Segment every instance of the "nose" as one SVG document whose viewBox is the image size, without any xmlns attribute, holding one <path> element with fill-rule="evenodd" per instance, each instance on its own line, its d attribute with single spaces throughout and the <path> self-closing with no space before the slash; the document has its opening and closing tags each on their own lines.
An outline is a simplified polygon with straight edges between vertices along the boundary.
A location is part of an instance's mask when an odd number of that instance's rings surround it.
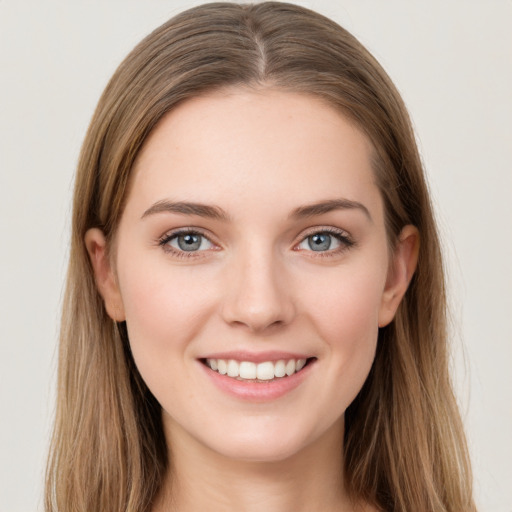
<svg viewBox="0 0 512 512">
<path fill-rule="evenodd" d="M 225 321 L 234 326 L 243 326 L 253 333 L 263 333 L 288 324 L 292 321 L 296 313 L 295 307 L 292 298 L 290 283 L 282 263 L 278 261 L 268 250 L 266 254 L 262 251 L 238 258 L 233 263 L 228 273 L 225 297 L 222 308 L 222 314 Z"/>
</svg>

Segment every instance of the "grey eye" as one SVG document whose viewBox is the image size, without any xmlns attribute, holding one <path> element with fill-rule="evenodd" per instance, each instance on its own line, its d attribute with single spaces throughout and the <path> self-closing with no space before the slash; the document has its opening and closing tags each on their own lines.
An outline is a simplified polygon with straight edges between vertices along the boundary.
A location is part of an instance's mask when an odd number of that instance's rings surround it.
<svg viewBox="0 0 512 512">
<path fill-rule="evenodd" d="M 327 232 L 319 232 L 311 235 L 307 237 L 299 244 L 298 248 L 304 250 L 310 250 L 316 252 L 322 252 L 338 248 L 341 244 L 340 240 L 334 235 Z"/>
<path fill-rule="evenodd" d="M 212 243 L 208 239 L 202 235 L 197 233 L 183 233 L 176 235 L 168 242 L 170 246 L 176 249 L 187 252 L 192 252 L 196 251 L 209 249 L 212 247 Z"/>
<path fill-rule="evenodd" d="M 307 238 L 309 248 L 314 251 L 324 251 L 330 249 L 332 242 L 332 236 L 326 233 L 317 233 L 312 235 Z"/>
</svg>

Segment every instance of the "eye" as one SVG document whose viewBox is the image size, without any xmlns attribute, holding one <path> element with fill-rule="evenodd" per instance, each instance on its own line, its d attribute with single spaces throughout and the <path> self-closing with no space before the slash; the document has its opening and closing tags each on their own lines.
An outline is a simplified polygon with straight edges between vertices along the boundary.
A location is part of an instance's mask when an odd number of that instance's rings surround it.
<svg viewBox="0 0 512 512">
<path fill-rule="evenodd" d="M 320 230 L 322 231 L 317 231 L 310 234 L 297 245 L 297 249 L 322 253 L 322 252 L 337 253 L 352 246 L 354 243 L 345 232 L 336 230 Z"/>
<path fill-rule="evenodd" d="M 164 247 L 165 250 L 183 255 L 183 253 L 189 253 L 205 251 L 215 248 L 215 245 L 204 235 L 195 231 L 187 230 L 189 231 L 184 231 L 176 232 L 165 235 L 163 239 L 160 240 L 160 245 Z"/>
</svg>

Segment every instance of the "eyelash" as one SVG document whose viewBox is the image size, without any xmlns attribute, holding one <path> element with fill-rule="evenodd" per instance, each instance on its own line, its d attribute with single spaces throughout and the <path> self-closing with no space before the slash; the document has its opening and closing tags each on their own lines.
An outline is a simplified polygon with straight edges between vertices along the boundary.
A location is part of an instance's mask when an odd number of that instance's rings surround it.
<svg viewBox="0 0 512 512">
<path fill-rule="evenodd" d="M 319 258 L 327 258 L 337 256 L 355 246 L 355 242 L 348 233 L 343 230 L 330 227 L 319 227 L 317 228 L 313 228 L 304 234 L 299 243 L 295 246 L 299 245 L 308 239 L 308 238 L 317 234 L 327 234 L 335 238 L 340 243 L 340 247 L 331 250 L 321 251 L 306 250 L 305 252 L 311 253 L 311 257 Z"/>
<path fill-rule="evenodd" d="M 299 245 L 315 234 L 327 234 L 335 238 L 341 245 L 336 249 L 324 251 L 312 251 L 314 250 L 305 251 L 313 254 L 312 257 L 319 257 L 323 258 L 336 256 L 346 251 L 355 246 L 355 241 L 345 231 L 330 227 L 318 227 L 311 230 L 303 235 L 299 242 L 294 247 L 294 250 L 298 251 L 301 249 L 295 249 Z M 195 258 L 202 257 L 202 253 L 207 251 L 189 251 L 177 250 L 169 245 L 172 240 L 183 235 L 194 235 L 202 237 L 209 241 L 211 244 L 215 245 L 208 236 L 199 230 L 190 228 L 186 228 L 167 233 L 158 240 L 158 245 L 162 247 L 165 252 L 171 254 L 175 257 L 182 258 Z"/>
<path fill-rule="evenodd" d="M 194 235 L 202 237 L 208 240 L 211 244 L 215 245 L 208 236 L 199 230 L 190 228 L 183 228 L 166 234 L 158 240 L 158 245 L 163 248 L 164 252 L 172 254 L 174 257 L 183 258 L 195 258 L 203 256 L 201 253 L 206 251 L 186 251 L 178 250 L 170 246 L 169 242 L 178 237 L 184 235 Z"/>
</svg>

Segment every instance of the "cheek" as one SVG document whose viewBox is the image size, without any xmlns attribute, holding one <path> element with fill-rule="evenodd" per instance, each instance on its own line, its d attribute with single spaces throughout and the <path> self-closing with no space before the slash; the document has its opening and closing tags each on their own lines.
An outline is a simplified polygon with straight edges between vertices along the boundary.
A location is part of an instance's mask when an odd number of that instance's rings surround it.
<svg viewBox="0 0 512 512">
<path fill-rule="evenodd" d="M 373 272 L 367 270 L 360 273 L 355 272 L 333 281 L 341 283 L 337 287 L 330 286 L 328 292 L 319 292 L 317 287 L 310 288 L 309 306 L 310 318 L 320 336 L 325 343 L 326 355 L 329 362 L 330 377 L 327 391 L 343 397 L 342 409 L 346 408 L 359 392 L 369 372 L 374 359 L 378 335 L 378 316 L 385 276 L 379 271 Z"/>
<path fill-rule="evenodd" d="M 308 288 L 307 303 L 303 308 L 310 311 L 311 317 L 324 338 L 335 345 L 337 340 L 356 345 L 365 340 L 369 333 L 376 334 L 378 327 L 378 317 L 385 281 L 385 274 L 380 267 L 373 268 L 369 265 L 368 267 L 335 273 L 322 281 L 314 281 L 314 285 Z"/>
<path fill-rule="evenodd" d="M 156 334 L 160 333 L 166 337 L 169 343 L 168 332 L 173 332 L 178 339 L 186 336 L 194 325 L 209 301 L 204 284 L 208 276 L 201 275 L 192 268 L 182 268 L 174 273 L 170 267 L 163 264 L 152 264 L 149 271 L 143 271 L 149 265 L 137 265 L 133 263 L 128 263 L 121 268 L 120 280 L 122 284 L 121 292 L 128 325 L 132 325 L 132 329 L 140 328 Z"/>
<path fill-rule="evenodd" d="M 165 265 L 161 268 L 152 264 L 150 272 L 141 272 L 141 267 L 131 262 L 119 267 L 120 281 L 123 285 L 121 289 L 131 350 L 138 369 L 149 387 L 158 389 L 164 381 L 169 384 L 169 373 L 178 374 L 184 367 L 183 363 L 187 357 L 191 341 L 197 336 L 202 324 L 201 318 L 211 310 L 211 300 L 205 293 L 203 280 L 198 280 L 197 276 L 182 270 L 173 274 Z"/>
</svg>

